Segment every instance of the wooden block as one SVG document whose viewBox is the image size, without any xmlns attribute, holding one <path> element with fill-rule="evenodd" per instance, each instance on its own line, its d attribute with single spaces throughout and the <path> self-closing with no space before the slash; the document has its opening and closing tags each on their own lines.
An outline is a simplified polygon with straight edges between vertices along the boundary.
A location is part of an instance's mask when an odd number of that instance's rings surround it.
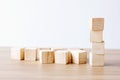
<svg viewBox="0 0 120 80">
<path fill-rule="evenodd" d="M 11 59 L 20 60 L 24 60 L 24 48 L 11 48 Z"/>
<path fill-rule="evenodd" d="M 99 43 L 97 42 L 92 42 L 92 53 L 95 54 L 104 54 L 105 53 L 104 48 L 104 41 Z"/>
<path fill-rule="evenodd" d="M 39 50 L 39 59 L 40 63 L 45 64 L 49 64 L 54 63 L 54 51 L 48 50 Z"/>
<path fill-rule="evenodd" d="M 37 52 L 36 48 L 25 48 L 25 60 L 28 61 L 36 61 L 36 58 Z"/>
<path fill-rule="evenodd" d="M 42 50 L 51 50 L 51 48 L 37 48 L 37 58 L 36 56 L 37 60 L 38 62 L 39 60 L 39 51 Z"/>
<path fill-rule="evenodd" d="M 92 18 L 92 23 L 91 30 L 94 31 L 103 31 L 104 29 L 104 18 Z"/>
<path fill-rule="evenodd" d="M 94 55 L 91 51 L 89 54 L 89 64 L 94 67 L 103 67 L 104 65 L 104 54 L 99 55 L 95 54 Z"/>
<path fill-rule="evenodd" d="M 67 64 L 71 61 L 69 60 L 70 58 L 70 54 L 72 54 L 67 51 L 69 50 L 57 50 L 59 51 L 55 51 L 55 63 L 58 64 Z"/>
<path fill-rule="evenodd" d="M 90 41 L 93 42 L 102 42 L 103 40 L 103 31 L 91 31 L 90 34 Z"/>
<path fill-rule="evenodd" d="M 72 63 L 77 64 L 86 64 L 87 60 L 87 52 L 83 50 L 73 50 L 69 52 L 73 53 L 72 54 Z"/>
</svg>

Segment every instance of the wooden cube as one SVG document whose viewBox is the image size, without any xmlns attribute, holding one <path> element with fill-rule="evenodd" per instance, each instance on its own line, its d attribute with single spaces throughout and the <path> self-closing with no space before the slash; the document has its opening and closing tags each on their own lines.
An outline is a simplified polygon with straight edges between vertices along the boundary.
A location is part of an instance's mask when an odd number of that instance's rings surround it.
<svg viewBox="0 0 120 80">
<path fill-rule="evenodd" d="M 20 60 L 24 60 L 24 48 L 20 48 L 16 47 L 17 48 L 11 48 L 11 59 Z"/>
<path fill-rule="evenodd" d="M 102 42 L 97 43 L 99 42 L 92 42 L 92 53 L 95 54 L 104 54 L 105 53 L 104 48 L 104 41 Z"/>
<path fill-rule="evenodd" d="M 104 18 L 92 18 L 92 23 L 91 30 L 94 31 L 103 31 L 104 29 Z"/>
<path fill-rule="evenodd" d="M 71 53 L 67 50 L 57 50 L 59 51 L 55 51 L 55 63 L 58 64 L 67 64 L 71 62 L 71 54 L 70 56 Z"/>
<path fill-rule="evenodd" d="M 55 63 L 54 62 L 54 51 L 48 50 L 39 50 L 39 54 L 38 52 L 39 56 L 39 59 L 40 63 L 47 64 Z"/>
<path fill-rule="evenodd" d="M 90 41 L 93 42 L 102 42 L 103 40 L 103 31 L 91 31 L 90 34 Z"/>
<path fill-rule="evenodd" d="M 25 60 L 28 61 L 36 61 L 36 56 L 37 58 L 36 54 L 37 56 L 37 52 L 36 48 L 25 48 Z"/>
<path fill-rule="evenodd" d="M 104 65 L 104 54 L 99 54 L 101 55 L 95 54 L 94 55 L 91 51 L 89 54 L 89 64 L 94 67 L 103 67 Z"/>
<path fill-rule="evenodd" d="M 86 64 L 87 62 L 87 52 L 83 50 L 73 50 L 69 52 L 73 53 L 72 54 L 72 63 L 77 64 Z"/>
<path fill-rule="evenodd" d="M 39 62 L 39 51 L 42 50 L 51 50 L 51 48 L 37 48 L 37 59 Z"/>
</svg>

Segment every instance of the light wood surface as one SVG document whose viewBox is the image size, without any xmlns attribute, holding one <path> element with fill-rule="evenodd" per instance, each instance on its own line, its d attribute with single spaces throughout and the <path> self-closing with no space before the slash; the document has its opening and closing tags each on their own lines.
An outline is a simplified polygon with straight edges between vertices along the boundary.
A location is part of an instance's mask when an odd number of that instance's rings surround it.
<svg viewBox="0 0 120 80">
<path fill-rule="evenodd" d="M 8 50 L 4 49 L 5 50 L 0 50 L 0 80 L 120 80 L 120 50 L 106 50 L 105 53 L 105 67 L 91 67 L 87 64 L 78 65 L 76 64 L 60 65 L 62 64 L 41 64 L 38 62 L 19 61 L 14 60 L 16 61 L 10 59 L 10 57 L 9 48 Z"/>
</svg>

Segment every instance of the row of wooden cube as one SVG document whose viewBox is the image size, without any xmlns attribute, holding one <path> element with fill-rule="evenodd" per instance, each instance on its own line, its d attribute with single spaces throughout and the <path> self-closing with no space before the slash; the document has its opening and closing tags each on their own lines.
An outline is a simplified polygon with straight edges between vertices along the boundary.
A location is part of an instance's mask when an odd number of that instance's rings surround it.
<svg viewBox="0 0 120 80">
<path fill-rule="evenodd" d="M 89 62 L 91 66 L 104 66 L 104 42 L 103 37 L 104 23 L 104 18 L 92 18 L 92 22 L 90 34 L 90 40 L 92 44 L 92 50 L 89 55 Z"/>
<path fill-rule="evenodd" d="M 53 63 L 60 64 L 68 64 L 72 63 L 79 64 L 85 64 L 87 61 L 87 52 L 83 50 L 75 49 L 57 49 L 59 50 L 55 49 L 54 50 L 48 49 L 41 49 L 37 48 L 39 49 L 33 48 L 11 48 L 11 58 L 14 59 L 29 61 L 40 61 L 40 63 L 47 64 Z"/>
</svg>

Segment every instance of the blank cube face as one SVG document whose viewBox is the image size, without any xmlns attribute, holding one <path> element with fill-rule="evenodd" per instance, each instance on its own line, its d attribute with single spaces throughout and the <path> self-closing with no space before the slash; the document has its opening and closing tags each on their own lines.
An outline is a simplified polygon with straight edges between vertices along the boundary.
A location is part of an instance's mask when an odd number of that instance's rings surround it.
<svg viewBox="0 0 120 80">
<path fill-rule="evenodd" d="M 87 52 L 83 50 L 73 50 L 71 51 L 72 55 L 72 62 L 75 64 L 85 64 L 87 61 Z"/>
<path fill-rule="evenodd" d="M 93 42 L 92 45 L 92 53 L 95 54 L 104 54 L 105 53 L 104 50 L 104 42 L 99 43 Z"/>
<path fill-rule="evenodd" d="M 41 55 L 40 59 L 40 63 L 47 64 L 48 60 L 47 58 L 48 56 L 48 52 L 42 52 Z"/>
<path fill-rule="evenodd" d="M 72 51 L 72 63 L 77 64 L 79 64 L 79 53 L 73 53 Z"/>
<path fill-rule="evenodd" d="M 104 18 L 92 18 L 92 30 L 95 31 L 103 31 L 104 27 Z"/>
<path fill-rule="evenodd" d="M 82 64 L 86 64 L 87 62 L 87 52 L 86 51 L 82 53 L 79 53 L 79 63 Z"/>
<path fill-rule="evenodd" d="M 97 67 L 103 67 L 104 65 L 104 54 L 99 55 L 91 53 L 89 55 L 89 61 L 90 65 L 94 67 L 94 66 Z"/>
<path fill-rule="evenodd" d="M 103 31 L 91 31 L 90 34 L 90 41 L 93 42 L 102 42 L 103 40 Z"/>
<path fill-rule="evenodd" d="M 35 48 L 30 48 L 28 49 L 29 48 L 25 49 L 25 60 L 28 61 L 35 61 L 36 59 L 36 54 L 37 52 Z"/>
<path fill-rule="evenodd" d="M 49 51 L 48 56 L 48 62 L 49 64 L 54 63 L 54 51 Z"/>
<path fill-rule="evenodd" d="M 58 64 L 68 64 L 69 62 L 69 53 L 68 52 L 60 51 L 56 51 L 55 54 L 55 63 Z"/>
<path fill-rule="evenodd" d="M 24 48 L 11 48 L 11 59 L 20 60 L 24 60 Z"/>
<path fill-rule="evenodd" d="M 39 59 L 40 63 L 47 64 L 55 63 L 54 62 L 54 52 L 49 50 L 40 50 L 39 53 Z"/>
</svg>

